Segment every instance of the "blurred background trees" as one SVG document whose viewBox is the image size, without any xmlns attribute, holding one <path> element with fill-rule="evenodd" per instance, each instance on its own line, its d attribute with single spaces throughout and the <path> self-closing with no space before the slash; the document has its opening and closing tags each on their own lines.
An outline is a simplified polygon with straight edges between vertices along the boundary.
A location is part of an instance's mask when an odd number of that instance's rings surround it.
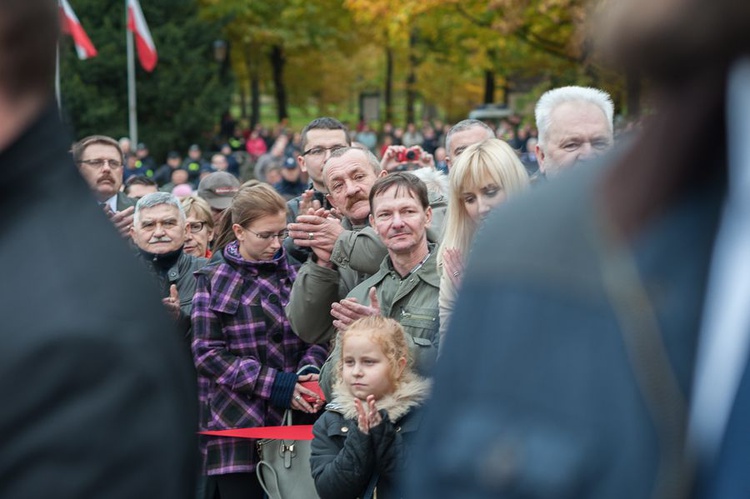
<svg viewBox="0 0 750 499">
<path fill-rule="evenodd" d="M 210 141 L 222 114 L 228 110 L 246 127 L 287 122 L 298 128 L 314 116 L 332 115 L 355 125 L 362 117 L 381 123 L 388 121 L 402 126 L 407 122 L 433 118 L 451 122 L 465 118 L 470 110 L 482 104 L 501 103 L 530 120 L 531 107 L 541 91 L 564 84 L 596 85 L 611 92 L 621 113 L 638 114 L 638 84 L 598 68 L 585 28 L 589 3 L 583 0 L 194 0 L 164 0 L 141 3 L 160 57 L 153 74 L 137 70 L 139 134 L 158 156 L 174 145 Z M 68 39 L 61 52 L 62 97 L 64 109 L 79 136 L 100 132 L 117 137 L 127 135 L 127 95 L 123 0 L 72 0 L 73 6 L 99 52 L 99 57 L 79 62 Z M 363 117 L 363 98 L 369 98 L 369 112 Z"/>
</svg>

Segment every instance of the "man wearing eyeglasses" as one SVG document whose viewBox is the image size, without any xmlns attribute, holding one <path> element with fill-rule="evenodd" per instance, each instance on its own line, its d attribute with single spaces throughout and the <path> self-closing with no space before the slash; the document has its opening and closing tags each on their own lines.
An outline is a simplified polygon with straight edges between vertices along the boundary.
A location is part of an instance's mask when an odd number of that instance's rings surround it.
<svg viewBox="0 0 750 499">
<path fill-rule="evenodd" d="M 307 173 L 310 181 L 306 191 L 300 195 L 291 199 L 287 203 L 288 208 L 287 223 L 296 223 L 298 215 L 306 215 L 309 208 L 332 208 L 326 199 L 327 190 L 322 175 L 323 165 L 330 155 L 332 151 L 349 146 L 351 142 L 345 125 L 335 118 L 327 117 L 319 117 L 307 124 L 301 133 L 301 153 L 295 158 L 301 171 Z M 296 245 L 292 239 L 286 239 L 285 248 L 290 255 L 301 263 L 305 263 L 311 252 L 310 247 Z"/>
<path fill-rule="evenodd" d="M 193 273 L 206 265 L 207 259 L 193 256 L 183 251 L 188 231 L 200 232 L 203 228 L 203 223 L 188 223 L 185 213 L 179 200 L 172 193 L 157 192 L 146 195 L 139 200 L 135 207 L 131 236 L 139 251 L 139 255 L 156 277 L 160 286 L 163 304 L 177 321 L 179 330 L 183 333 L 186 340 L 190 341 L 192 300 L 196 287 L 196 282 Z"/>
<path fill-rule="evenodd" d="M 101 135 L 91 135 L 73 144 L 71 152 L 81 174 L 89 186 L 97 200 L 121 234 L 127 238 L 133 219 L 134 201 L 122 192 L 124 157 L 119 143 L 115 139 Z"/>
</svg>

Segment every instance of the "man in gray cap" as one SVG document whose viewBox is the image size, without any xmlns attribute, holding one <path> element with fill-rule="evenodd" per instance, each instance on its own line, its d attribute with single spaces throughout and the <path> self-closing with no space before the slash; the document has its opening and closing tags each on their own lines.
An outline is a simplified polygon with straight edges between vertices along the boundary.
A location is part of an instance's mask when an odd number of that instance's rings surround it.
<svg viewBox="0 0 750 499">
<path fill-rule="evenodd" d="M 231 204 L 233 198 L 239 189 L 240 185 L 239 180 L 230 173 L 218 171 L 210 174 L 201 180 L 198 189 L 198 195 L 207 201 L 211 208 L 213 217 L 216 224 L 218 224 L 222 214 Z"/>
</svg>

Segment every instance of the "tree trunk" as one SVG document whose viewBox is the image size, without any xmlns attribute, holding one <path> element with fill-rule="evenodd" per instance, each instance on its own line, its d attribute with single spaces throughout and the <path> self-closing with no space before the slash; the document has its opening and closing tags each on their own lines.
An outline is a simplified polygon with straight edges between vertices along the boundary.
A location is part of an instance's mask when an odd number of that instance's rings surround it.
<svg viewBox="0 0 750 499">
<path fill-rule="evenodd" d="M 484 83 L 485 81 L 484 90 L 484 104 L 490 104 L 494 103 L 495 93 L 495 76 L 493 71 L 489 70 L 485 70 L 485 74 Z"/>
<path fill-rule="evenodd" d="M 241 118 L 246 120 L 247 116 L 247 88 L 243 83 L 239 85 L 240 97 L 240 102 Z"/>
<path fill-rule="evenodd" d="M 258 54 L 257 47 L 254 47 L 253 44 L 248 44 L 243 47 L 244 59 L 250 81 L 250 125 L 252 130 L 256 124 L 260 122 L 260 106 L 259 83 L 259 66 L 258 61 L 250 54 Z"/>
<path fill-rule="evenodd" d="M 415 88 L 416 84 L 416 69 L 417 63 L 415 49 L 417 38 L 416 30 L 412 30 L 409 40 L 409 63 L 408 74 L 406 84 L 406 123 L 415 123 L 415 112 L 416 92 Z"/>
<path fill-rule="evenodd" d="M 251 89 L 251 124 L 252 128 L 261 121 L 260 110 L 260 81 L 257 72 L 253 72 L 251 75 L 250 87 Z"/>
<path fill-rule="evenodd" d="M 272 70 L 272 76 L 274 84 L 275 94 L 277 105 L 277 114 L 279 123 L 288 117 L 286 90 L 283 76 L 285 63 L 286 62 L 283 47 L 279 45 L 274 45 L 271 50 L 270 59 Z"/>
<path fill-rule="evenodd" d="M 386 50 L 386 63 L 385 96 L 385 122 L 389 122 L 392 123 L 393 117 L 392 86 L 393 88 L 393 49 L 389 47 Z"/>
</svg>

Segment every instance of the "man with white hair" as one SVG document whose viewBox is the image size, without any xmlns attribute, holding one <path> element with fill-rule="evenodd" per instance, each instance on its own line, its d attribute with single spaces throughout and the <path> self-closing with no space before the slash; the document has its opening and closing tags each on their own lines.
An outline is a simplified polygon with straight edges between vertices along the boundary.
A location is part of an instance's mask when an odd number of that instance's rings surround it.
<svg viewBox="0 0 750 499">
<path fill-rule="evenodd" d="M 138 249 L 138 254 L 155 277 L 161 289 L 162 302 L 177 322 L 178 329 L 186 340 L 190 341 L 192 301 L 196 286 L 194 272 L 205 266 L 208 260 L 188 254 L 183 251 L 188 232 L 193 230 L 192 224 L 188 223 L 185 213 L 179 200 L 172 194 L 164 192 L 155 192 L 143 196 L 136 204 L 131 232 L 132 238 Z"/>
<path fill-rule="evenodd" d="M 596 157 L 607 151 L 613 144 L 613 124 L 614 106 L 609 94 L 601 90 L 589 87 L 569 86 L 550 90 L 541 96 L 536 106 L 535 113 L 538 136 L 536 151 L 540 174 L 551 177 L 570 167 L 579 161 Z"/>
</svg>

